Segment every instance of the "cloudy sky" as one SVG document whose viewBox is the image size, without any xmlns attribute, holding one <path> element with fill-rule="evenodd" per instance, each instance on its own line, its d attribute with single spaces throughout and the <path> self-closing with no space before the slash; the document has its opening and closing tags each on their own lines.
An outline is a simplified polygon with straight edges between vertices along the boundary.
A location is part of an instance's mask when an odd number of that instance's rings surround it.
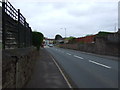
<svg viewBox="0 0 120 90">
<path fill-rule="evenodd" d="M 83 1 L 83 0 L 75 2 L 71 1 L 56 1 L 52 0 L 48 2 L 49 1 L 36 0 L 38 1 L 24 1 L 14 0 L 9 0 L 15 8 L 20 9 L 22 14 L 26 17 L 28 23 L 29 23 L 32 30 L 36 30 L 41 32 L 43 33 L 45 37 L 54 38 L 56 34 L 59 34 L 65 37 L 65 29 L 63 28 L 66 28 L 66 35 L 67 37 L 72 36 L 79 37 L 84 36 L 88 34 L 95 34 L 99 32 L 100 31 L 107 31 L 112 32 L 116 31 L 114 26 L 118 24 L 118 1 L 116 0 L 103 1 L 99 2 L 95 0 L 87 0 Z"/>
</svg>

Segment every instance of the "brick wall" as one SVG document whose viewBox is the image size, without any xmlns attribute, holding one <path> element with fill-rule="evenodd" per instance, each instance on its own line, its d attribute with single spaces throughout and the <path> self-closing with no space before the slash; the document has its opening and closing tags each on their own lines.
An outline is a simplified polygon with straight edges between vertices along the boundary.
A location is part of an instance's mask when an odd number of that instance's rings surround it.
<svg viewBox="0 0 120 90">
<path fill-rule="evenodd" d="M 94 41 L 94 37 L 97 35 L 92 35 L 90 36 L 89 36 L 78 38 L 74 39 L 78 42 L 89 43 L 95 42 Z"/>
</svg>

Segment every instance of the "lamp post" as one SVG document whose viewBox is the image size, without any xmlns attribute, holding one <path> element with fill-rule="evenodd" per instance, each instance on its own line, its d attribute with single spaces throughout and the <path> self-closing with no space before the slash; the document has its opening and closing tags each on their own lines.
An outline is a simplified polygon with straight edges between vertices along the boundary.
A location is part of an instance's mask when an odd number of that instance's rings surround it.
<svg viewBox="0 0 120 90">
<path fill-rule="evenodd" d="M 59 29 L 64 29 L 65 31 L 65 39 L 66 37 L 66 28 L 61 28 Z"/>
<path fill-rule="evenodd" d="M 65 35 L 64 42 L 65 48 L 67 48 L 67 44 L 65 43 L 66 35 L 66 28 L 61 28 L 59 29 L 64 29 L 65 31 Z"/>
</svg>

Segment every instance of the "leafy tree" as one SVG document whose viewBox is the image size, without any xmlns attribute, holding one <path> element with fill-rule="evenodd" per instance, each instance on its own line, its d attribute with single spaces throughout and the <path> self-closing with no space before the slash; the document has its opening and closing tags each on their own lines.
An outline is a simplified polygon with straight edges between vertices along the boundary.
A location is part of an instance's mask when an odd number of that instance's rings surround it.
<svg viewBox="0 0 120 90">
<path fill-rule="evenodd" d="M 72 40 L 76 38 L 71 36 L 67 38 L 69 39 L 67 40 Z"/>
<path fill-rule="evenodd" d="M 33 31 L 32 34 L 32 43 L 37 49 L 38 51 L 40 48 L 40 47 L 42 44 L 44 36 L 41 32 Z"/>
<path fill-rule="evenodd" d="M 84 37 L 88 36 L 92 36 L 94 34 L 88 34 Z"/>
<path fill-rule="evenodd" d="M 67 41 L 68 39 L 70 44 L 75 43 L 76 43 L 76 39 L 75 41 L 76 38 L 71 36 L 67 38 Z"/>
<path fill-rule="evenodd" d="M 55 36 L 55 40 L 61 40 L 62 38 L 62 36 L 58 34 Z"/>
<path fill-rule="evenodd" d="M 106 35 L 111 33 L 112 32 L 107 32 L 102 31 L 98 32 L 97 36 L 106 36 Z"/>
<path fill-rule="evenodd" d="M 56 41 L 54 39 L 53 44 L 56 44 Z"/>
</svg>

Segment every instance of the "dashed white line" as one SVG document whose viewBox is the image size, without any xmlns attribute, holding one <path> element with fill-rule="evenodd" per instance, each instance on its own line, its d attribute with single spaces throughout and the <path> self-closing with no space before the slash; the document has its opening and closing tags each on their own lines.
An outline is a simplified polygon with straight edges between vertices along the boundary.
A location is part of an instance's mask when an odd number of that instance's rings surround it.
<svg viewBox="0 0 120 90">
<path fill-rule="evenodd" d="M 102 66 L 110 69 L 111 67 L 108 66 L 97 62 L 90 60 L 89 61 L 89 62 Z"/>
<path fill-rule="evenodd" d="M 84 59 L 82 57 L 74 55 L 74 57 L 81 59 Z"/>
<path fill-rule="evenodd" d="M 71 55 L 70 53 L 66 53 L 66 54 Z"/>
</svg>

